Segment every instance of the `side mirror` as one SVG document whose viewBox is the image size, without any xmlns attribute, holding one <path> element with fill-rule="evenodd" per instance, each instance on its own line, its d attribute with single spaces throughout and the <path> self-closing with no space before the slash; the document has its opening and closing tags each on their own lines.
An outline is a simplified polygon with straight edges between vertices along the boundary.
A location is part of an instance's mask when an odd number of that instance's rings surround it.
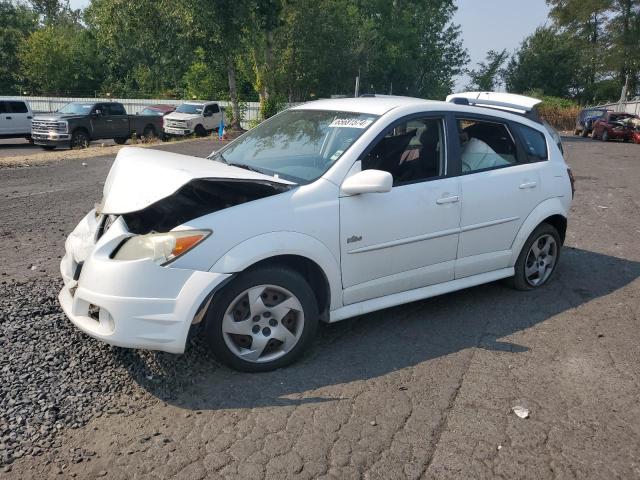
<svg viewBox="0 0 640 480">
<path fill-rule="evenodd" d="M 102 111 L 100 109 L 96 109 L 93 113 L 94 116 L 100 116 L 102 115 Z"/>
<path fill-rule="evenodd" d="M 346 179 L 343 183 L 341 189 L 345 193 L 349 195 L 356 195 L 366 193 L 383 193 L 388 192 L 392 189 L 393 183 L 393 178 L 391 174 L 386 171 L 370 169 L 361 171 Z"/>
<path fill-rule="evenodd" d="M 210 111 L 206 111 L 208 112 L 204 112 L 203 116 L 206 117 L 210 117 L 212 116 L 212 112 Z"/>
</svg>

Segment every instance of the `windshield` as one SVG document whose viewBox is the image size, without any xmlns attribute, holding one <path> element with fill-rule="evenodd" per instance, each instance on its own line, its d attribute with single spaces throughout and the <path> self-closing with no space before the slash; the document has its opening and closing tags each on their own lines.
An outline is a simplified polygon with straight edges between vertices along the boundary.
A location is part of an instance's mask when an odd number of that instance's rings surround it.
<svg viewBox="0 0 640 480">
<path fill-rule="evenodd" d="M 185 104 L 187 103 L 179 105 L 175 111 L 179 113 L 196 114 L 201 114 L 203 110 L 204 106 L 203 105 Z"/>
<path fill-rule="evenodd" d="M 370 114 L 333 111 L 288 110 L 264 122 L 219 152 L 228 164 L 240 165 L 270 175 L 275 175 L 299 183 L 309 183 L 323 175 L 378 117 Z"/>
<path fill-rule="evenodd" d="M 583 110 L 581 113 L 581 118 L 584 119 L 590 117 L 594 117 L 601 116 L 607 111 L 605 110 L 601 110 L 595 109 L 597 110 Z"/>
<path fill-rule="evenodd" d="M 163 112 L 162 111 L 150 108 L 145 108 L 139 113 L 142 115 L 162 116 L 163 116 Z"/>
<path fill-rule="evenodd" d="M 74 103 L 70 103 L 58 110 L 59 113 L 68 114 L 76 114 L 85 115 L 89 113 L 94 105 L 95 104 Z"/>
</svg>

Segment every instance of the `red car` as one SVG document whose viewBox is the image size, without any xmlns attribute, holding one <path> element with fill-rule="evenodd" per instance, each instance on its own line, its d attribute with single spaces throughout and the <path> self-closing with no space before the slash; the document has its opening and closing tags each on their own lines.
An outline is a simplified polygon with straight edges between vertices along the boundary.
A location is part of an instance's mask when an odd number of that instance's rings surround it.
<svg viewBox="0 0 640 480">
<path fill-rule="evenodd" d="M 617 112 L 606 112 L 603 116 L 596 120 L 593 126 L 592 138 L 601 140 L 605 142 L 616 139 L 626 142 L 632 139 L 634 132 L 633 126 L 629 120 L 637 117 L 629 113 Z"/>
<path fill-rule="evenodd" d="M 160 104 L 156 105 L 150 105 L 140 112 L 141 115 L 149 115 L 164 116 L 175 111 L 176 107 L 177 106 L 165 104 Z"/>
</svg>

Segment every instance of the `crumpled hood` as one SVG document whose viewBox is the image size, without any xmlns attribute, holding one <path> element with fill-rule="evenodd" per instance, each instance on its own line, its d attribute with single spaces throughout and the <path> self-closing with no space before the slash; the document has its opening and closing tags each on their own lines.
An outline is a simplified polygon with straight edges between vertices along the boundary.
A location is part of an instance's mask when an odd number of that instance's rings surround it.
<svg viewBox="0 0 640 480">
<path fill-rule="evenodd" d="M 202 115 L 176 112 L 172 112 L 165 117 L 165 119 L 172 120 L 193 120 L 197 119 L 202 118 Z"/>
<path fill-rule="evenodd" d="M 118 154 L 105 181 L 102 203 L 97 207 L 98 213 L 111 214 L 123 214 L 139 211 L 164 198 L 169 196 L 194 179 L 212 179 L 265 182 L 283 185 L 296 185 L 293 182 L 232 166 L 216 161 L 145 148 L 123 147 Z"/>
</svg>

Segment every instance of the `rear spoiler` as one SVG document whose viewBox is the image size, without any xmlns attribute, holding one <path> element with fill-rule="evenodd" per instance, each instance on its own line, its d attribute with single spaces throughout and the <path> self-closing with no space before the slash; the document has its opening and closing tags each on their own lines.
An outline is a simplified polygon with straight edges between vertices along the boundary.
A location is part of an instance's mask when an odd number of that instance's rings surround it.
<svg viewBox="0 0 640 480">
<path fill-rule="evenodd" d="M 532 112 L 537 104 L 541 103 L 541 100 L 521 95 L 497 92 L 462 92 L 447 96 L 446 101 L 451 103 L 500 109 L 522 114 Z"/>
</svg>

